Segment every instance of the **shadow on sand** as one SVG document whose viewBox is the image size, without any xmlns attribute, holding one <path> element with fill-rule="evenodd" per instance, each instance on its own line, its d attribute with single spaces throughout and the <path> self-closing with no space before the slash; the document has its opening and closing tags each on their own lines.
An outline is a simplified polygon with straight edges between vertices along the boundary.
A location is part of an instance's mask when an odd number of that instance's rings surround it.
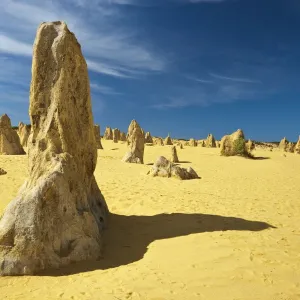
<svg viewBox="0 0 300 300">
<path fill-rule="evenodd" d="M 266 160 L 271 158 L 269 157 L 254 157 L 256 156 L 249 158 L 252 160 Z"/>
<path fill-rule="evenodd" d="M 219 231 L 235 230 L 240 231 L 259 231 L 275 227 L 267 223 L 258 221 L 251 221 L 240 218 L 219 216 L 217 215 L 172 213 L 174 214 L 162 214 L 151 216 L 138 216 L 134 215 L 130 216 L 111 214 L 109 228 L 104 233 L 105 246 L 104 253 L 104 259 L 97 261 L 87 261 L 78 263 L 56 270 L 47 270 L 37 275 L 42 276 L 61 276 L 102 269 L 102 270 L 114 268 L 141 260 L 147 251 L 149 244 L 156 240 L 171 238 L 199 233 Z"/>
</svg>

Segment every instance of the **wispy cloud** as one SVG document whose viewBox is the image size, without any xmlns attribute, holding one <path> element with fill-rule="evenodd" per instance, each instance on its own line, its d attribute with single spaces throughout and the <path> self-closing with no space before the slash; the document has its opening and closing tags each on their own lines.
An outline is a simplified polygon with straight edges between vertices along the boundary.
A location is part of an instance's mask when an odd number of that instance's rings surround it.
<svg viewBox="0 0 300 300">
<path fill-rule="evenodd" d="M 252 83 L 261 84 L 262 82 L 263 81 L 250 79 L 244 78 L 230 77 L 219 75 L 214 73 L 210 73 L 209 75 L 214 78 L 228 81 L 231 81 L 245 83 Z"/>
<path fill-rule="evenodd" d="M 185 77 L 188 79 L 198 82 L 206 84 L 206 83 L 210 84 L 214 83 L 214 81 L 205 79 L 202 79 L 195 77 L 187 75 Z"/>
<path fill-rule="evenodd" d="M 20 41 L 12 39 L 0 33 L 0 53 L 12 54 L 19 55 L 28 56 L 32 56 L 32 46 L 29 44 L 24 43 Z"/>
<path fill-rule="evenodd" d="M 100 94 L 113 95 L 122 95 L 122 93 L 116 91 L 111 87 L 106 86 L 97 84 L 98 83 L 91 83 L 90 86 L 92 91 L 102 93 Z"/>
<path fill-rule="evenodd" d="M 108 0 L 109 2 L 121 5 L 143 6 L 162 6 L 164 5 L 177 3 L 180 4 L 191 4 L 210 3 L 219 3 L 224 2 L 229 0 L 173 0 L 165 1 L 165 2 L 161 0 Z"/>
<path fill-rule="evenodd" d="M 105 0 L 68 0 L 64 1 L 54 0 L 46 0 L 41 2 L 37 0 L 29 0 L 25 2 L 20 0 L 2 0 L 0 3 L 0 52 L 5 53 L 28 57 L 32 55 L 32 45 L 37 27 L 41 22 L 47 21 L 62 20 L 66 21 L 70 30 L 74 32 L 82 46 L 83 52 L 89 63 L 90 70 L 114 77 L 131 78 L 134 71 L 149 72 L 163 71 L 166 66 L 166 61 L 160 55 L 156 54 L 154 50 L 150 50 L 149 42 L 140 36 L 138 30 L 131 28 L 126 16 L 109 1 Z"/>
<path fill-rule="evenodd" d="M 274 90 L 270 89 L 253 88 L 247 84 L 241 83 L 225 83 L 227 84 L 197 86 L 188 88 L 184 87 L 176 88 L 171 91 L 172 96 L 162 96 L 162 101 L 149 106 L 156 109 L 161 109 L 180 108 L 192 106 L 200 106 L 205 107 L 216 104 L 222 104 L 231 103 L 239 101 L 257 100 L 261 100 L 266 98 L 274 93 Z"/>
</svg>

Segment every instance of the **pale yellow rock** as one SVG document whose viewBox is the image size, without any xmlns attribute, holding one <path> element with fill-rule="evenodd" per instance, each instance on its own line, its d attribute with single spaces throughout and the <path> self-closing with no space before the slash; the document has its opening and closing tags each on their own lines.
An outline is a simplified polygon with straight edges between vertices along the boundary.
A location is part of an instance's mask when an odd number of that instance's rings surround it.
<svg viewBox="0 0 300 300">
<path fill-rule="evenodd" d="M 7 114 L 5 114 L 0 117 L 0 155 L 18 155 L 25 154 L 25 152 L 20 142 L 20 139 L 16 131 L 12 129 L 10 119 Z"/>
<path fill-rule="evenodd" d="M 189 141 L 189 146 L 194 147 L 198 146 L 197 145 L 197 143 L 195 139 L 191 138 Z"/>
<path fill-rule="evenodd" d="M 91 108 L 90 87 L 86 63 L 81 52 L 81 48 L 74 35 L 68 29 L 64 22 L 57 21 L 50 23 L 43 23 L 39 26 L 33 47 L 32 76 L 30 91 L 30 105 L 29 112 L 32 128 L 32 133 L 28 139 L 29 156 L 29 177 L 22 186 L 14 200 L 9 203 L 0 222 L 0 275 L 23 275 L 34 274 L 44 269 L 59 268 L 74 262 L 97 259 L 101 256 L 103 243 L 102 232 L 107 223 L 108 211 L 104 198 L 100 191 L 93 174 L 97 163 L 97 153 L 92 112 Z"/>
<path fill-rule="evenodd" d="M 216 146 L 216 142 L 214 136 L 211 134 L 209 134 L 206 140 L 205 146 L 209 148 L 215 148 Z"/>
<path fill-rule="evenodd" d="M 291 142 L 289 142 L 286 148 L 286 151 L 292 153 L 294 152 L 295 145 Z"/>
<path fill-rule="evenodd" d="M 221 155 L 228 156 L 233 156 L 237 155 L 246 156 L 247 154 L 247 148 L 246 146 L 244 134 L 242 130 L 238 128 L 238 130 L 230 135 L 226 135 L 222 138 L 220 148 Z"/>
<path fill-rule="evenodd" d="M 30 125 L 27 125 L 22 122 L 20 122 L 18 126 L 18 134 L 20 138 L 20 142 L 23 147 L 27 147 L 27 143 L 31 130 Z"/>
<path fill-rule="evenodd" d="M 150 170 L 147 174 L 152 176 L 155 177 L 159 176 L 160 177 L 165 177 L 169 178 L 172 177 L 183 180 L 196 179 L 200 178 L 199 177 L 195 171 L 190 167 L 186 168 L 183 168 L 166 159 L 165 157 L 161 156 L 160 155 Z"/>
<path fill-rule="evenodd" d="M 202 147 L 206 147 L 206 141 L 204 140 L 199 140 L 198 143 L 199 146 Z"/>
<path fill-rule="evenodd" d="M 250 152 L 255 149 L 255 145 L 254 142 L 249 139 L 247 143 L 246 144 L 247 150 Z"/>
<path fill-rule="evenodd" d="M 165 138 L 164 143 L 164 145 L 173 145 L 172 141 L 170 137 L 170 135 L 169 135 Z"/>
<path fill-rule="evenodd" d="M 146 132 L 145 137 L 145 143 L 153 143 L 153 140 L 150 132 Z"/>
<path fill-rule="evenodd" d="M 127 141 L 128 139 L 129 150 L 125 155 L 122 160 L 123 162 L 144 164 L 144 157 L 145 137 L 144 133 L 139 125 L 136 121 L 137 120 L 132 120 L 129 126 L 128 131 L 128 136 Z"/>
<path fill-rule="evenodd" d="M 94 125 L 94 131 L 96 144 L 96 148 L 99 149 L 103 149 L 101 141 L 100 129 L 100 125 L 96 125 L 98 124 Z"/>
<path fill-rule="evenodd" d="M 120 140 L 120 130 L 116 128 L 112 130 L 113 136 L 113 142 L 116 143 Z"/>
<path fill-rule="evenodd" d="M 300 154 L 300 135 L 299 138 L 295 146 L 294 151 L 295 153 Z"/>
<path fill-rule="evenodd" d="M 153 137 L 153 141 L 155 145 L 162 146 L 164 146 L 164 143 L 162 138 L 160 137 Z"/>
<path fill-rule="evenodd" d="M 171 149 L 171 162 L 176 163 L 180 162 L 179 161 L 177 153 L 176 146 L 172 146 Z"/>
<path fill-rule="evenodd" d="M 285 136 L 280 142 L 279 147 L 279 149 L 283 151 L 287 151 L 288 147 L 288 143 L 289 143 L 286 138 Z"/>
<path fill-rule="evenodd" d="M 127 138 L 126 140 L 126 134 L 124 132 L 120 132 L 120 141 L 122 141 L 126 142 Z"/>
<path fill-rule="evenodd" d="M 106 127 L 103 137 L 103 139 L 109 140 L 113 140 L 113 132 L 111 128 L 112 127 Z"/>
</svg>

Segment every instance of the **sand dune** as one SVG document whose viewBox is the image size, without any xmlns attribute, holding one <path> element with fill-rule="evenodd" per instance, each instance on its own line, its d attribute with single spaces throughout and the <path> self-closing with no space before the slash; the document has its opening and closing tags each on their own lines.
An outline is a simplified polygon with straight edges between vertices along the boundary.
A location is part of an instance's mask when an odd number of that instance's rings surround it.
<svg viewBox="0 0 300 300">
<path fill-rule="evenodd" d="M 300 239 L 298 226 L 300 211 L 300 156 L 287 152 L 285 158 L 280 151 L 271 152 L 260 150 L 253 152 L 263 159 L 251 160 L 238 157 L 220 157 L 219 149 L 187 146 L 182 149 L 177 148 L 178 157 L 184 167 L 192 166 L 202 179 L 185 181 L 147 176 L 147 171 L 159 155 L 170 156 L 170 146 L 145 146 L 145 165 L 128 164 L 120 162 L 126 151 L 126 144 L 120 142 L 116 144 L 109 140 L 102 140 L 104 150 L 98 150 L 98 161 L 95 176 L 108 204 L 111 214 L 109 229 L 105 233 L 106 246 L 104 259 L 97 262 L 87 262 L 32 277 L 0 277 L 0 299 L 141 299 L 145 300 L 186 299 L 236 299 L 291 300 L 300 299 Z M 17 193 L 27 175 L 27 156 L 0 156 L 0 165 L 8 174 L 0 177 L 0 214 Z"/>
</svg>

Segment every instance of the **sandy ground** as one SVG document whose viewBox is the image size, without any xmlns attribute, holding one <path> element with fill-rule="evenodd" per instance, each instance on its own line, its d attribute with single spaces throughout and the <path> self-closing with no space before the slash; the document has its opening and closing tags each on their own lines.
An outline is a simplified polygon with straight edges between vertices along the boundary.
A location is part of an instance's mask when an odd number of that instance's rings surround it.
<svg viewBox="0 0 300 300">
<path fill-rule="evenodd" d="M 146 175 L 149 165 L 124 164 L 120 161 L 126 150 L 125 144 L 102 141 L 105 150 L 98 150 L 99 159 L 95 173 L 97 181 L 105 197 L 112 215 L 109 229 L 105 233 L 106 245 L 104 261 L 78 264 L 44 276 L 20 277 L 0 277 L 0 299 L 131 299 L 156 300 L 177 299 L 236 300 L 240 299 L 285 300 L 300 299 L 300 232 L 299 227 L 300 205 L 300 155 L 286 153 L 286 158 L 279 152 L 255 151 L 256 156 L 267 156 L 271 159 L 249 160 L 237 157 L 219 157 L 219 149 L 193 148 L 187 146 L 177 152 L 183 166 L 192 166 L 203 179 L 184 181 L 162 178 L 153 178 Z M 0 156 L 0 166 L 9 173 L 0 177 L 0 214 L 17 193 L 27 174 L 27 156 Z M 170 146 L 147 146 L 145 150 L 145 164 L 153 163 L 159 155 L 169 156 Z"/>
</svg>

